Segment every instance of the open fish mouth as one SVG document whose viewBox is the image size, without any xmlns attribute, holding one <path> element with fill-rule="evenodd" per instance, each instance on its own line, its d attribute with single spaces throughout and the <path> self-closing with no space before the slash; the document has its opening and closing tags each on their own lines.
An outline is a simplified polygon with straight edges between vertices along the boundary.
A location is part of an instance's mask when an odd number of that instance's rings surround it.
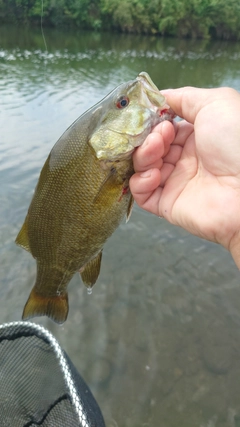
<svg viewBox="0 0 240 427">
<path fill-rule="evenodd" d="M 144 72 L 142 72 L 137 76 L 136 80 L 140 82 L 142 86 L 142 96 L 145 98 L 142 100 L 145 104 L 148 103 L 152 104 L 151 105 L 150 109 L 156 113 L 156 114 L 160 114 L 160 110 L 165 106 L 166 102 L 165 98 L 160 92 L 157 87 L 153 82 L 148 74 Z M 148 98 L 148 102 L 147 101 Z"/>
<path fill-rule="evenodd" d="M 144 100 L 146 104 L 146 97 L 151 102 L 151 106 L 148 107 L 160 117 L 160 122 L 164 120 L 172 121 L 176 116 L 174 112 L 169 106 L 166 101 L 165 97 L 161 93 L 150 77 L 146 72 L 142 72 L 137 76 L 136 80 L 142 84 L 143 88 L 142 93 L 146 92 L 145 93 L 145 98 Z"/>
<path fill-rule="evenodd" d="M 145 72 L 140 72 L 136 79 L 137 80 L 141 82 L 145 87 L 150 89 L 151 90 L 156 92 L 159 93 L 159 91 L 157 87 L 152 80 L 149 75 Z"/>
</svg>

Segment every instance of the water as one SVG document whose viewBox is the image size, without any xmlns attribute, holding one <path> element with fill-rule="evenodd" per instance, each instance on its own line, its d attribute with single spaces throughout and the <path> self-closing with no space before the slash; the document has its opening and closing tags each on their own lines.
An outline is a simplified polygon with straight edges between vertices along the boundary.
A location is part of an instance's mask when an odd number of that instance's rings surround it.
<svg viewBox="0 0 240 427">
<path fill-rule="evenodd" d="M 121 225 L 105 246 L 100 277 L 90 297 L 77 274 L 69 286 L 70 313 L 67 321 L 61 328 L 43 317 L 34 320 L 50 329 L 67 352 L 91 388 L 103 412 L 108 427 L 238 427 L 240 416 L 240 280 L 239 273 L 228 253 L 220 247 L 192 236 L 160 219 L 141 211 L 135 205 L 130 222 Z M 99 100 L 118 84 L 135 77 L 140 71 L 147 71 L 160 88 L 190 85 L 209 87 L 229 85 L 240 91 L 240 43 L 165 40 L 149 37 L 51 31 L 45 31 L 48 48 L 46 53 L 40 30 L 21 30 L 17 28 L 0 28 L 0 35 L 0 241 L 0 323 L 20 319 L 21 313 L 35 278 L 35 262 L 29 254 L 16 246 L 14 240 L 24 219 L 41 168 L 52 146 L 66 128 L 84 111 Z"/>
</svg>

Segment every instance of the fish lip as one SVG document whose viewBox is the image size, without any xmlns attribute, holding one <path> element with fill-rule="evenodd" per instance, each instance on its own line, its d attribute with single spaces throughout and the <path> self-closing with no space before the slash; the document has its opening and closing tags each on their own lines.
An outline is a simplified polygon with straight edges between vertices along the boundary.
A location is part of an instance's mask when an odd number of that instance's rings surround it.
<svg viewBox="0 0 240 427">
<path fill-rule="evenodd" d="M 145 72 L 141 72 L 136 78 L 137 81 L 142 85 L 143 89 L 147 96 L 151 104 L 151 109 L 156 113 L 160 113 L 160 111 L 164 106 L 166 104 L 166 100 L 152 80 L 149 75 Z"/>
<path fill-rule="evenodd" d="M 146 72 L 140 72 L 136 79 L 137 80 L 141 82 L 145 87 L 153 89 L 151 90 L 158 93 L 159 91 L 159 90 L 150 77 Z"/>
</svg>

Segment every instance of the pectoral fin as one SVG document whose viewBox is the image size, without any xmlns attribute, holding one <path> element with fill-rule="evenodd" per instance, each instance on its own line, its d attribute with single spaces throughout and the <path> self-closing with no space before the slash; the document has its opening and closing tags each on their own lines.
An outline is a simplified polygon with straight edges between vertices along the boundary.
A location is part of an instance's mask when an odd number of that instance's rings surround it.
<svg viewBox="0 0 240 427">
<path fill-rule="evenodd" d="M 112 179 L 116 172 L 114 168 L 112 168 L 106 176 L 102 183 L 101 184 L 99 189 L 94 199 L 94 203 L 98 204 L 104 203 L 105 205 L 106 201 L 106 195 L 107 195 L 109 199 L 109 195 L 111 192 L 111 190 L 115 191 L 115 188 Z"/>
<path fill-rule="evenodd" d="M 126 218 L 126 221 L 127 223 L 131 215 L 133 207 L 134 201 L 134 199 L 132 195 L 131 195 L 128 206 Z"/>
<path fill-rule="evenodd" d="M 28 233 L 27 224 L 27 218 L 26 218 L 21 229 L 20 230 L 15 240 L 16 244 L 20 246 L 26 250 L 31 253 L 31 249 L 30 249 Z"/>
<path fill-rule="evenodd" d="M 90 261 L 81 268 L 80 273 L 82 279 L 86 287 L 91 288 L 95 283 L 99 275 L 100 271 L 102 255 L 102 251 L 100 251 L 97 256 Z"/>
</svg>

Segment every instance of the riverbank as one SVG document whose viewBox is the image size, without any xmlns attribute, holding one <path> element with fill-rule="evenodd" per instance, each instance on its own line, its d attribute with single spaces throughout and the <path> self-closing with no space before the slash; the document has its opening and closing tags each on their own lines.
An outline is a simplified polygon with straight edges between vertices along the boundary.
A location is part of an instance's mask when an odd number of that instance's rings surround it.
<svg viewBox="0 0 240 427">
<path fill-rule="evenodd" d="M 44 25 L 44 27 L 67 27 L 100 31 L 114 31 L 127 33 L 152 34 L 163 36 L 171 36 L 179 38 L 206 38 L 230 40 L 240 40 L 240 5 L 238 0 L 230 0 L 226 2 L 222 0 L 207 0 L 203 1 L 193 0 L 174 0 L 170 2 L 166 0 L 135 0 L 131 1 L 125 0 L 79 0 L 74 2 L 70 0 L 63 0 L 56 2 L 49 0 L 1 0 L 0 5 L 0 23 L 15 23 L 25 25 Z"/>
</svg>

